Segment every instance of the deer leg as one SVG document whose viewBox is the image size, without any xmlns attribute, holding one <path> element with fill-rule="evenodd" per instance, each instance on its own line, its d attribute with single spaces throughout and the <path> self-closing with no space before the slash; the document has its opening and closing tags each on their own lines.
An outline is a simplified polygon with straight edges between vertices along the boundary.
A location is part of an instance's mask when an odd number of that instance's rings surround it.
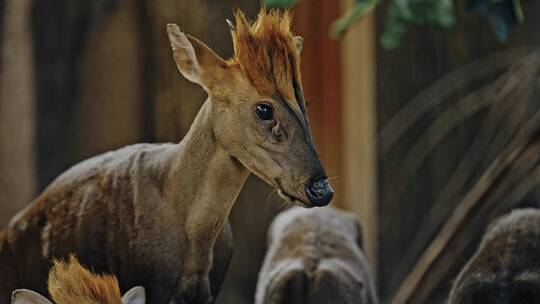
<svg viewBox="0 0 540 304">
<path fill-rule="evenodd" d="M 180 304 L 207 304 L 212 302 L 212 296 L 210 287 L 209 274 L 213 259 L 212 245 L 206 244 L 200 240 L 195 242 L 190 242 L 189 249 L 187 252 L 182 255 L 181 259 L 183 266 L 174 298 L 175 303 Z"/>
<path fill-rule="evenodd" d="M 233 238 L 231 228 L 228 220 L 215 241 L 213 248 L 203 248 L 203 246 L 192 246 L 194 249 L 189 256 L 185 260 L 185 267 L 180 279 L 176 294 L 171 304 L 213 303 L 216 299 L 224 279 L 231 260 L 233 248 Z"/>
<path fill-rule="evenodd" d="M 228 220 L 225 224 L 223 229 L 215 243 L 213 250 L 213 264 L 209 276 L 210 281 L 211 293 L 215 301 L 217 297 L 229 266 L 232 257 L 233 249 L 233 237 L 231 228 Z"/>
</svg>

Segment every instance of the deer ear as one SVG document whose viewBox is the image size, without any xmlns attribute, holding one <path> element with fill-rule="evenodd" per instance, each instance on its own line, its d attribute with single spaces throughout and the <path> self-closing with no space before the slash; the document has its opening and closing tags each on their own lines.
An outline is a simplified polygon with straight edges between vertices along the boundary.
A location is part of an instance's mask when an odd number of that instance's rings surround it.
<svg viewBox="0 0 540 304">
<path fill-rule="evenodd" d="M 293 39 L 293 43 L 297 52 L 297 54 L 299 57 L 303 49 L 303 40 L 304 40 L 302 36 L 294 36 Z"/>
<path fill-rule="evenodd" d="M 167 24 L 167 33 L 173 52 L 173 56 L 178 68 L 183 76 L 187 79 L 202 86 L 207 89 L 219 79 L 215 78 L 222 73 L 216 70 L 226 68 L 227 63 L 208 47 L 203 43 L 195 38 L 185 34 L 176 24 Z"/>
<path fill-rule="evenodd" d="M 132 288 L 125 293 L 122 298 L 122 304 L 145 304 L 146 300 L 145 294 L 145 290 L 142 286 L 138 286 Z"/>
<path fill-rule="evenodd" d="M 39 294 L 33 291 L 25 289 L 16 289 L 12 294 L 11 304 L 53 304 L 51 301 Z"/>
</svg>

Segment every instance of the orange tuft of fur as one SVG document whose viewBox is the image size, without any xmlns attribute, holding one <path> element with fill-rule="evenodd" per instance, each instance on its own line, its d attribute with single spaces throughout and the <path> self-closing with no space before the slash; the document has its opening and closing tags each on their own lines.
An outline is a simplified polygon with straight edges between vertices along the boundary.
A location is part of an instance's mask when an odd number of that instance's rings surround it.
<svg viewBox="0 0 540 304">
<path fill-rule="evenodd" d="M 48 285 L 49 292 L 55 303 L 60 304 L 120 304 L 122 303 L 118 282 L 115 276 L 109 275 L 98 275 L 92 273 L 81 265 L 72 254 L 67 262 L 55 260 L 54 265 L 49 274 Z"/>
<path fill-rule="evenodd" d="M 277 93 L 282 95 L 289 101 L 293 101 L 295 97 L 295 89 L 300 89 L 300 78 L 299 57 L 293 42 L 293 34 L 290 29 L 292 17 L 290 11 L 282 11 L 261 9 L 256 21 L 252 23 L 248 21 L 243 13 L 238 9 L 235 14 L 236 22 L 236 29 L 231 30 L 235 55 L 232 59 L 234 63 L 238 63 L 243 72 L 258 91 L 263 95 L 272 96 Z"/>
</svg>

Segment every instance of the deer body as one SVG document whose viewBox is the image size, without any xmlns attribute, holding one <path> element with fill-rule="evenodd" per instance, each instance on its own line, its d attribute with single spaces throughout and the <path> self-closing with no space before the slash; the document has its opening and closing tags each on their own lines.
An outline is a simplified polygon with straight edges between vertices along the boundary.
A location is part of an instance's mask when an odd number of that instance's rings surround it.
<svg viewBox="0 0 540 304">
<path fill-rule="evenodd" d="M 72 168 L 56 179 L 34 203 L 15 218 L 6 232 L 0 252 L 0 265 L 2 301 L 8 301 L 10 290 L 25 287 L 44 293 L 49 259 L 75 253 L 80 257 L 81 262 L 99 271 L 115 270 L 123 290 L 136 285 L 146 286 L 150 303 L 166 303 L 181 290 L 174 290 L 182 272 L 197 277 L 209 273 L 213 255 L 219 263 L 215 265 L 216 269 L 222 269 L 211 286 L 218 287 L 223 279 L 232 251 L 232 239 L 227 226 L 214 255 L 212 251 L 231 207 L 247 176 L 247 170 L 217 148 L 208 140 L 200 140 L 205 137 L 206 103 L 195 122 L 192 130 L 181 144 L 134 145 L 90 159 Z M 35 276 L 28 275 L 17 279 L 17 275 L 23 267 L 38 269 Z M 229 187 L 219 187 L 223 179 L 234 180 Z M 191 169 L 199 174 L 181 174 Z M 189 248 L 196 249 L 198 254 L 190 255 Z M 157 274 L 151 269 L 162 269 L 167 270 Z"/>
<path fill-rule="evenodd" d="M 26 287 L 44 294 L 51 258 L 62 258 L 74 252 L 84 265 L 99 272 L 110 272 L 117 276 L 122 290 L 135 285 L 145 286 L 149 303 L 209 303 L 215 298 L 225 274 L 232 253 L 232 237 L 226 221 L 229 213 L 248 175 L 252 172 L 276 188 L 281 196 L 289 202 L 307 207 L 328 205 L 333 195 L 320 160 L 313 145 L 300 82 L 299 59 L 301 40 L 290 32 L 290 14 L 262 11 L 254 24 L 250 24 L 240 12 L 236 13 L 237 28 L 232 28 L 235 56 L 226 62 L 200 41 L 181 32 L 177 26 L 170 24 L 167 29 L 175 61 L 181 73 L 189 80 L 199 84 L 207 91 L 208 97 L 185 138 L 178 144 L 134 145 L 87 160 L 73 167 L 57 178 L 33 203 L 14 218 L 7 229 L 0 233 L 0 304 L 8 303 L 10 291 Z"/>
</svg>

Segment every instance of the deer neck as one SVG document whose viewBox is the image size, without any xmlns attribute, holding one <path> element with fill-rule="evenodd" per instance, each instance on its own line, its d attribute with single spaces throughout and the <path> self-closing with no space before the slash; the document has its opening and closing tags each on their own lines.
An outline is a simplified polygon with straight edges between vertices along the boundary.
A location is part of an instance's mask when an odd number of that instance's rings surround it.
<svg viewBox="0 0 540 304">
<path fill-rule="evenodd" d="M 201 108 L 186 136 L 178 146 L 172 161 L 171 166 L 164 189 L 164 197 L 168 214 L 173 215 L 176 220 L 180 220 L 189 237 L 203 234 L 207 239 L 209 235 L 217 236 L 229 214 L 238 195 L 244 184 L 249 172 L 239 161 L 234 158 L 218 143 L 214 134 L 212 120 L 212 105 L 209 97 Z"/>
</svg>

